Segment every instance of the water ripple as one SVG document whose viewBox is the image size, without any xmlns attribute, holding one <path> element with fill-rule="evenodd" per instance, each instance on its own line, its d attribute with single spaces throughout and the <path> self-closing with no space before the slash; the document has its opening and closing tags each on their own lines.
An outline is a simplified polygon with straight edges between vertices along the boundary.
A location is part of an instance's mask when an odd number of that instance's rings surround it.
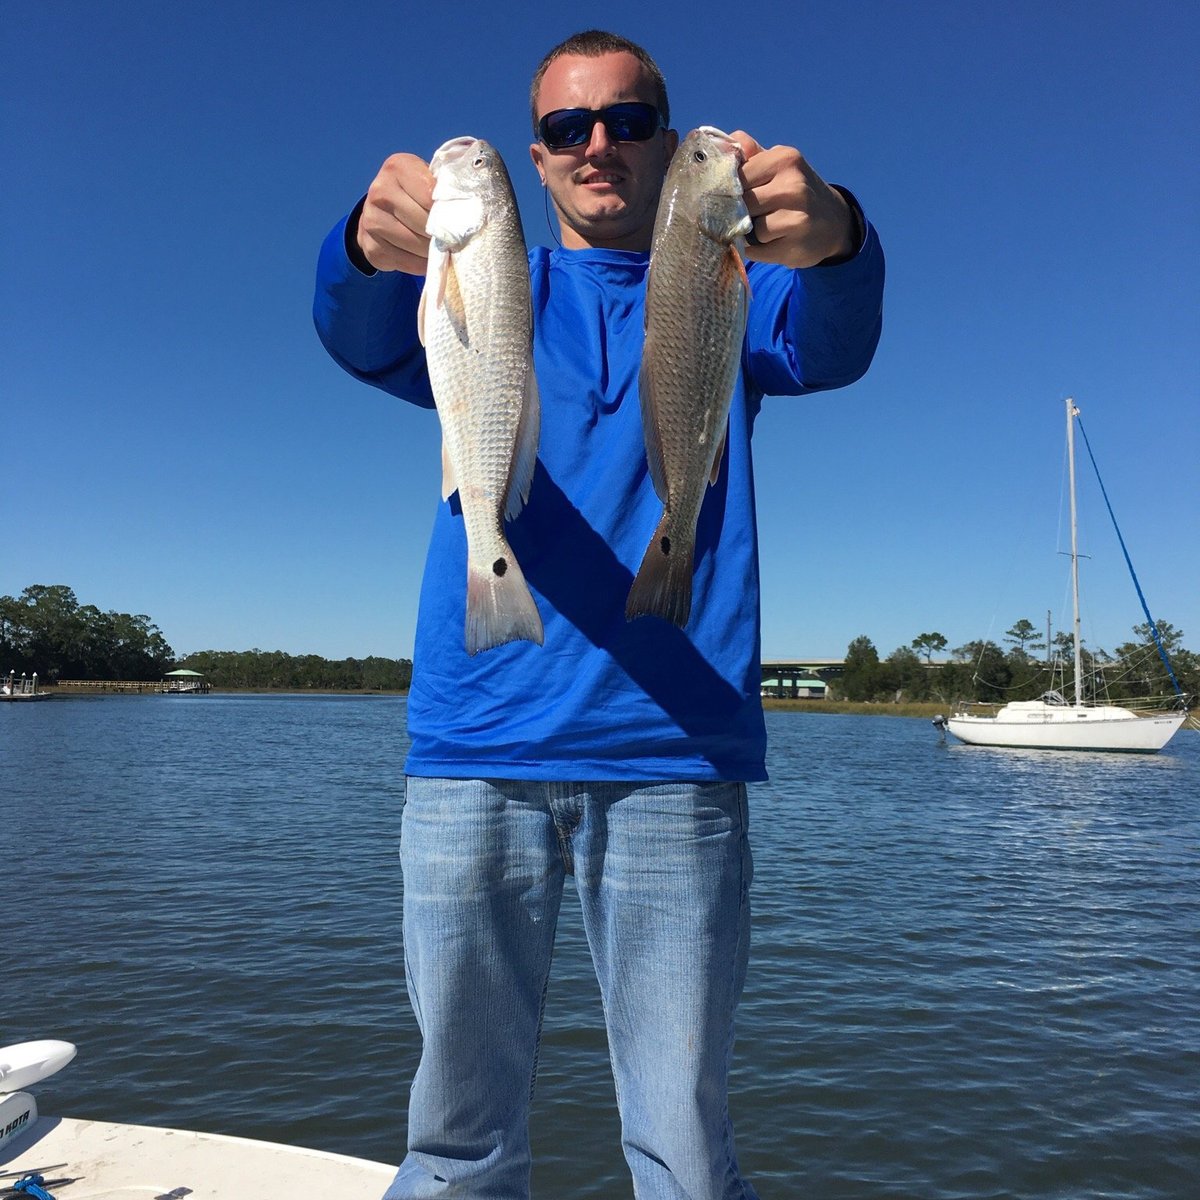
<svg viewBox="0 0 1200 1200">
<path fill-rule="evenodd" d="M 1181 1200 L 1200 1177 L 1200 738 L 1186 731 L 1154 758 L 998 751 L 939 744 L 925 721 L 769 713 L 772 782 L 751 792 L 755 862 L 753 962 L 740 1017 L 732 1096 L 741 1160 L 765 1199 L 966 1200 L 1059 1197 Z M 78 1042 L 79 1059 L 38 1091 L 43 1111 L 264 1136 L 396 1162 L 403 1150 L 404 1103 L 418 1045 L 403 990 L 397 850 L 405 743 L 402 699 L 246 697 L 119 697 L 0 708 L 0 827 L 19 905 L 0 945 L 0 1043 L 54 1035 Z M 535 1196 L 609 1198 L 628 1194 L 599 1000 L 574 899 L 564 901 L 535 1104 Z"/>
</svg>

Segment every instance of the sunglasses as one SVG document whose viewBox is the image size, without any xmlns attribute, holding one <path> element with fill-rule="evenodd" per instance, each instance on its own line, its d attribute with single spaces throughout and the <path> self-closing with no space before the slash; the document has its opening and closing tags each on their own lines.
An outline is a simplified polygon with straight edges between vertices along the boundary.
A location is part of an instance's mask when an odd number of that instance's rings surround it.
<svg viewBox="0 0 1200 1200">
<path fill-rule="evenodd" d="M 542 117 L 537 124 L 538 137 L 548 147 L 555 150 L 583 145 L 589 141 L 596 122 L 602 122 L 610 139 L 622 142 L 637 142 L 650 140 L 658 129 L 666 129 L 666 122 L 654 104 L 636 102 L 616 104 L 599 110 L 591 110 L 579 108 L 555 110 Z"/>
</svg>

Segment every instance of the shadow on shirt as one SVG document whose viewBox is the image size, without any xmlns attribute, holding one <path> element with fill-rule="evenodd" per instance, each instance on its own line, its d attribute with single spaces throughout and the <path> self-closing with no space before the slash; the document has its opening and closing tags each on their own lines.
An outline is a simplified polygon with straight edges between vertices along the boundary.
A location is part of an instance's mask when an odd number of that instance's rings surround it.
<svg viewBox="0 0 1200 1200">
<path fill-rule="evenodd" d="M 537 591 L 592 644 L 606 653 L 687 737 L 702 739 L 698 750 L 721 770 L 719 759 L 742 766 L 755 749 L 746 742 L 755 732 L 746 726 L 747 710 L 759 711 L 742 691 L 719 673 L 685 631 L 653 615 L 627 622 L 623 609 L 634 576 L 555 482 L 539 460 L 528 506 L 509 528 L 510 541 L 528 579 Z M 724 518 L 725 472 L 706 500 L 698 526 L 697 564 L 716 542 Z M 598 712 L 603 710 L 604 697 L 597 696 Z M 646 528 L 647 542 L 654 529 Z"/>
</svg>

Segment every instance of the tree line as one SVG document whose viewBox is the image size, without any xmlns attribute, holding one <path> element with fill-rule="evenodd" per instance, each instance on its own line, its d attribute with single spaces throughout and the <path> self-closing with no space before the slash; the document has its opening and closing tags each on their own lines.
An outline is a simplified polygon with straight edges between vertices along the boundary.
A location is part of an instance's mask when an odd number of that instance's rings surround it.
<svg viewBox="0 0 1200 1200">
<path fill-rule="evenodd" d="M 281 651 L 201 651 L 179 658 L 147 615 L 114 612 L 80 604 L 73 590 L 65 585 L 31 585 L 17 597 L 0 596 L 0 673 L 37 674 L 47 684 L 62 679 L 155 681 L 177 667 L 200 671 L 215 688 L 306 690 L 405 691 L 411 683 L 412 661 L 371 656 L 361 659 L 328 660 L 318 655 L 291 655 Z M 953 649 L 949 662 L 932 662 L 947 651 L 948 640 L 938 632 L 924 632 L 882 659 L 869 636 L 856 637 L 847 648 L 843 675 L 831 681 L 831 692 L 842 699 L 861 701 L 1002 701 L 1033 698 L 1073 677 L 1073 650 L 1069 636 L 1060 632 L 1047 646 L 1031 622 L 1022 617 L 1004 636 L 1005 646 L 979 639 Z M 1084 696 L 1117 699 L 1172 695 L 1173 689 L 1146 623 L 1133 628 L 1135 640 L 1119 645 L 1113 653 L 1083 647 Z M 1157 626 L 1180 686 L 1193 698 L 1200 693 L 1200 656 L 1183 648 L 1183 631 L 1161 620 Z"/>
<path fill-rule="evenodd" d="M 61 678 L 156 680 L 174 664 L 174 652 L 148 616 L 101 610 L 93 605 L 81 605 L 72 589 L 63 585 L 31 585 L 18 597 L 0 596 L 0 672 L 37 673 L 42 681 L 54 681 Z"/>
<path fill-rule="evenodd" d="M 328 660 L 316 655 L 293 656 L 284 652 L 253 649 L 241 652 L 219 651 L 203 651 L 187 655 L 176 665 L 201 672 L 213 687 L 243 689 L 401 691 L 407 691 L 411 681 L 412 661 L 371 656 L 363 659 Z"/>
<path fill-rule="evenodd" d="M 1070 698 L 1073 693 L 1074 653 L 1071 635 L 1059 632 L 1047 645 L 1029 620 L 1021 617 L 1004 636 L 1004 647 L 991 640 L 974 640 L 951 650 L 950 660 L 934 664 L 932 656 L 944 654 L 949 642 L 940 632 L 924 632 L 882 659 L 869 636 L 856 637 L 847 649 L 843 674 L 830 682 L 831 690 L 838 698 L 857 701 L 938 701 L 948 705 L 962 701 L 1004 702 L 1037 698 L 1047 690 L 1061 690 Z M 1175 692 L 1147 622 L 1133 627 L 1134 640 L 1118 645 L 1113 653 L 1081 645 L 1082 689 L 1085 701 L 1115 701 L 1149 697 L 1173 697 Z M 1183 632 L 1164 621 L 1157 621 L 1158 632 L 1180 688 L 1193 700 L 1200 691 L 1200 656 L 1183 648 Z"/>
<path fill-rule="evenodd" d="M 73 590 L 65 585 L 31 585 L 17 597 L 0 596 L 0 673 L 38 674 L 40 680 L 50 684 L 62 679 L 156 681 L 172 669 L 187 668 L 201 672 L 215 688 L 367 690 L 407 690 L 411 679 L 411 661 L 376 657 L 331 661 L 316 655 L 293 656 L 279 651 L 203 651 L 178 658 L 157 626 L 144 614 L 119 613 L 81 604 Z"/>
</svg>

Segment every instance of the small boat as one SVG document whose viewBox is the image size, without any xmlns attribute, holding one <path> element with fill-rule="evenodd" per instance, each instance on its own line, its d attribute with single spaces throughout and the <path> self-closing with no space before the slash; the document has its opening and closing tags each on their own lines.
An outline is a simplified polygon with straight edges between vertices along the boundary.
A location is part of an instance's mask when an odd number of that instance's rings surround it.
<svg viewBox="0 0 1200 1200">
<path fill-rule="evenodd" d="M 24 703 L 49 700 L 56 697 L 57 693 L 53 691 L 47 692 L 39 689 L 37 673 L 28 678 L 24 672 L 18 680 L 14 671 L 10 671 L 7 676 L 0 678 L 0 701 Z"/>
<path fill-rule="evenodd" d="M 1111 704 L 1085 703 L 1082 696 L 1082 673 L 1075 475 L 1075 424 L 1080 412 L 1069 397 L 1066 401 L 1067 438 L 1070 492 L 1074 673 L 1074 695 L 1071 703 L 1058 691 L 1045 692 L 1038 700 L 1010 701 L 993 714 L 981 714 L 965 708 L 947 718 L 937 717 L 933 723 L 967 744 L 999 747 L 1115 751 L 1150 753 L 1161 751 L 1187 719 L 1189 713 L 1182 705 L 1182 691 L 1171 669 L 1149 610 L 1145 614 L 1180 700 L 1180 707 L 1174 711 L 1143 714 L 1130 708 Z"/>
<path fill-rule="evenodd" d="M 46 1040 L 0 1048 L 0 1195 L 55 1200 L 123 1200 L 141 1197 L 151 1200 L 302 1200 L 378 1200 L 395 1177 L 395 1166 L 321 1151 L 210 1133 L 39 1115 L 35 1098 L 24 1090 L 68 1064 L 77 1051 L 70 1042 Z"/>
</svg>

